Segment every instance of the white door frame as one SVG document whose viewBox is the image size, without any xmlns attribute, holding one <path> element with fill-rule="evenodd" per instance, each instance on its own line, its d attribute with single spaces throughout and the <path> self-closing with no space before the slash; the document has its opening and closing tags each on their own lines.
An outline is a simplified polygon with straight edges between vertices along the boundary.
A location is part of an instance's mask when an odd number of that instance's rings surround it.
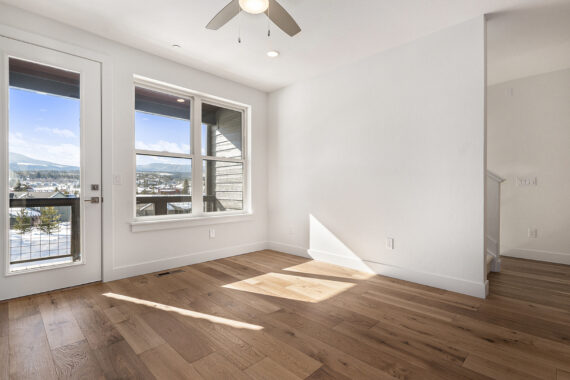
<svg viewBox="0 0 570 380">
<path fill-rule="evenodd" d="M 112 172 L 113 152 L 113 142 L 112 137 L 113 125 L 112 112 L 113 106 L 112 102 L 113 72 L 113 60 L 109 55 L 97 52 L 37 34 L 2 24 L 0 24 L 0 36 L 5 37 L 94 61 L 100 63 L 101 71 L 100 79 L 101 85 L 101 142 L 102 150 L 101 175 L 101 196 L 104 201 L 101 206 L 102 216 L 102 229 L 101 233 L 102 243 L 101 247 L 102 269 L 102 282 L 107 281 L 112 275 L 114 256 L 114 219 L 112 190 L 113 176 Z"/>
</svg>

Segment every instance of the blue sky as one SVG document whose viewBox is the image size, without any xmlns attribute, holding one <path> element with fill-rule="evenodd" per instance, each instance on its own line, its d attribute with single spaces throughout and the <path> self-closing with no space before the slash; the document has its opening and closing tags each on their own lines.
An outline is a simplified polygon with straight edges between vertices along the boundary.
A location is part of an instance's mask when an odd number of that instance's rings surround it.
<svg viewBox="0 0 570 380">
<path fill-rule="evenodd" d="M 9 131 L 9 146 L 10 152 L 20 153 L 29 157 L 65 165 L 79 166 L 80 160 L 80 103 L 78 99 L 68 98 L 15 88 L 10 88 Z"/>
<path fill-rule="evenodd" d="M 159 115 L 135 111 L 136 141 L 135 145 L 136 149 L 159 151 L 165 151 L 173 153 L 179 153 L 190 154 L 190 121 L 186 120 L 167 117 Z"/>
<path fill-rule="evenodd" d="M 9 146 L 10 152 L 20 153 L 32 158 L 66 165 L 79 166 L 80 160 L 80 100 L 15 88 L 10 88 L 9 133 Z M 151 114 L 137 111 L 135 115 L 135 145 L 137 149 L 160 151 L 167 151 L 173 153 L 190 153 L 190 121 Z M 158 157 L 154 158 L 146 156 L 140 164 L 159 162 L 165 163 L 173 160 Z"/>
</svg>

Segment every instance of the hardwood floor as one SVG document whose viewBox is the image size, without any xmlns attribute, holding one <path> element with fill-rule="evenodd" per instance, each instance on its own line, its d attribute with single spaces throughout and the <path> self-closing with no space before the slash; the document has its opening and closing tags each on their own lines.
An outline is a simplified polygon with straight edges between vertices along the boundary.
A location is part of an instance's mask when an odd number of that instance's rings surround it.
<svg viewBox="0 0 570 380">
<path fill-rule="evenodd" d="M 483 300 L 389 278 L 369 275 L 351 270 L 271 251 L 264 251 L 181 268 L 181 272 L 160 276 L 152 274 L 101 284 L 96 284 L 0 303 L 0 379 L 7 379 L 292 379 L 570 379 L 570 267 L 524 260 L 503 258 L 503 272 L 490 275 L 491 296 Z"/>
</svg>

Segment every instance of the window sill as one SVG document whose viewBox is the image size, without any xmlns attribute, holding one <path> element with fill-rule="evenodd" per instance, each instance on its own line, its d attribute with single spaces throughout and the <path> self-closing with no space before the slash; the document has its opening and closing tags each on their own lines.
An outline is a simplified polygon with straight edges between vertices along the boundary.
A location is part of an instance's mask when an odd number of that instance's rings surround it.
<svg viewBox="0 0 570 380">
<path fill-rule="evenodd" d="M 242 214 L 220 215 L 213 215 L 197 217 L 172 217 L 163 219 L 150 217 L 148 218 L 137 218 L 130 221 L 131 229 L 132 232 L 141 232 L 163 230 L 177 229 L 190 227 L 219 224 L 230 223 L 245 222 L 253 220 L 253 214 L 249 213 L 240 213 Z"/>
</svg>

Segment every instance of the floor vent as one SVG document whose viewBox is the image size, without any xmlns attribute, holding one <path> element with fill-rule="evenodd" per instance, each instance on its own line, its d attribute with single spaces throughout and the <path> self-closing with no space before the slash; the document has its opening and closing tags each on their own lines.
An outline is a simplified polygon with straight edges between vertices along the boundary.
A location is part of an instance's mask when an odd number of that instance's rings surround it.
<svg viewBox="0 0 570 380">
<path fill-rule="evenodd" d="M 157 274 L 156 277 L 161 277 L 173 274 L 184 272 L 184 271 L 180 269 L 178 270 L 168 271 Z"/>
</svg>

